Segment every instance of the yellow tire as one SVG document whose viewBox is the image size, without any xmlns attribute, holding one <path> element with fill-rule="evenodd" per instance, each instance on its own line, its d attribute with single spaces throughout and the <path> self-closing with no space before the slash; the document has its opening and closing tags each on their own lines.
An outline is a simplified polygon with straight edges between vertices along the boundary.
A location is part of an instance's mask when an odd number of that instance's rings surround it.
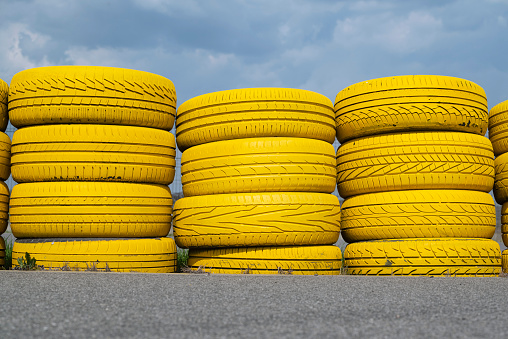
<svg viewBox="0 0 508 339">
<path fill-rule="evenodd" d="M 8 179 L 11 173 L 11 141 L 8 135 L 0 131 L 0 180 L 4 181 Z"/>
<path fill-rule="evenodd" d="M 0 235 L 4 233 L 6 230 L 8 225 L 9 215 L 9 197 L 10 195 L 8 186 L 3 182 L 0 182 Z"/>
<path fill-rule="evenodd" d="M 281 88 L 251 88 L 224 91 L 206 94 L 191 99 L 183 103 L 178 109 L 176 122 L 177 144 L 182 151 L 190 147 L 205 143 L 216 141 L 242 138 L 263 137 L 296 137 L 323 140 L 333 144 L 335 137 L 335 126 L 333 109 L 331 101 L 323 95 L 305 90 Z"/>
<path fill-rule="evenodd" d="M 0 80 L 0 131 L 4 132 L 5 131 L 8 124 L 9 119 L 8 112 L 8 96 L 9 88 L 6 82 L 4 82 L 1 78 Z"/>
<path fill-rule="evenodd" d="M 508 273 L 508 249 L 507 249 L 502 252 L 502 269 L 504 273 Z"/>
<path fill-rule="evenodd" d="M 493 145 L 494 152 L 496 156 L 500 155 L 504 153 L 508 152 L 508 100 L 495 106 L 490 110 L 489 115 L 489 137 Z"/>
<path fill-rule="evenodd" d="M 502 238 L 504 245 L 508 247 L 508 202 L 502 205 L 501 214 L 501 220 L 502 226 L 501 230 L 502 234 Z"/>
<path fill-rule="evenodd" d="M 339 275 L 342 264 L 342 255 L 340 249 L 335 246 L 329 245 L 327 246 L 312 246 L 270 247 L 232 248 L 201 250 L 189 250 L 188 266 L 193 271 L 198 271 L 225 274 L 283 274 L 306 275 Z"/>
<path fill-rule="evenodd" d="M 487 192 L 491 192 L 494 182 L 494 155 L 490 141 L 485 137 L 469 133 L 451 132 L 416 132 L 412 133 L 400 133 L 366 137 L 350 141 L 341 145 L 337 152 L 337 180 L 339 194 L 344 198 L 361 194 L 387 191 L 421 189 L 452 189 L 475 190 Z"/>
<path fill-rule="evenodd" d="M 410 190 L 404 191 L 374 193 L 356 196 L 346 199 L 342 205 L 341 224 L 342 236 L 347 243 L 371 240 L 411 238 L 439 238 L 443 237 L 462 238 L 492 238 L 496 228 L 496 216 L 494 200 L 490 194 L 483 192 L 459 190 Z"/>
<path fill-rule="evenodd" d="M 166 236 L 169 232 L 171 224 L 172 202 L 170 190 L 167 186 L 150 184 L 104 182 L 45 182 L 41 183 L 25 183 L 14 186 L 12 191 L 10 203 L 10 219 L 12 232 L 16 238 L 91 238 L 154 237 Z"/>
<path fill-rule="evenodd" d="M 150 128 L 130 126 L 100 125 L 88 125 L 75 124 L 71 125 L 55 125 L 35 126 L 23 128 L 16 131 L 13 136 L 12 159 L 12 171 L 13 179 L 19 183 L 46 181 L 110 181 L 150 183 L 168 185 L 173 181 L 175 170 L 175 159 L 176 149 L 174 136 L 170 132 Z"/>
<path fill-rule="evenodd" d="M 173 126 L 176 113 L 176 95 L 173 83 L 169 80 L 161 76 L 141 71 L 117 68 L 92 66 L 54 66 L 30 69 L 17 73 L 12 79 L 9 91 L 9 115 L 12 125 L 18 128 L 31 125 L 76 123 L 83 124 L 107 124 L 140 126 L 171 130 Z"/>
<path fill-rule="evenodd" d="M 383 240 L 353 243 L 347 246 L 344 254 L 346 271 L 352 275 L 412 275 L 465 276 L 498 276 L 501 270 L 501 253 L 499 244 L 492 240 L 486 239 L 428 238 L 425 239 Z"/>
<path fill-rule="evenodd" d="M 184 248 L 215 247 L 274 246 L 305 245 L 322 245 L 333 244 L 338 240 L 340 228 L 340 206 L 338 198 L 330 194 L 316 193 L 245 193 L 241 194 L 224 194 L 181 198 L 175 203 L 173 232 L 178 246 Z"/>
<path fill-rule="evenodd" d="M 366 81 L 352 85 L 339 92 L 336 98 L 334 107 L 337 130 L 337 139 L 342 143 L 352 139 L 370 135 L 407 131 L 422 131 L 443 130 L 473 133 L 483 135 L 487 132 L 488 122 L 488 109 L 486 96 L 484 90 L 475 83 L 462 79 L 444 76 L 424 75 L 411 75 L 382 78 Z"/>
<path fill-rule="evenodd" d="M 5 264 L 6 248 L 5 242 L 3 238 L 1 236 L 0 239 L 0 269 L 2 269 L 3 268 Z"/>
<path fill-rule="evenodd" d="M 495 158 L 495 172 L 494 195 L 496 200 L 499 204 L 503 204 L 508 201 L 508 153 L 505 153 Z"/>
<path fill-rule="evenodd" d="M 326 142 L 319 140 L 296 138 L 281 138 L 268 137 L 256 139 L 252 138 L 221 141 L 195 146 L 183 152 L 181 169 L 183 190 L 185 196 L 231 193 L 262 192 L 311 192 L 332 193 L 335 189 L 336 182 L 335 153 L 333 146 Z"/>
<path fill-rule="evenodd" d="M 146 238 L 144 239 L 17 239 L 13 246 L 12 258 L 14 268 L 19 266 L 17 258 L 24 257 L 27 252 L 36 260 L 36 265 L 41 266 L 45 269 L 60 270 L 58 269 L 82 271 L 91 270 L 123 272 L 166 273 L 175 272 L 177 259 L 176 246 L 172 238 Z"/>
</svg>

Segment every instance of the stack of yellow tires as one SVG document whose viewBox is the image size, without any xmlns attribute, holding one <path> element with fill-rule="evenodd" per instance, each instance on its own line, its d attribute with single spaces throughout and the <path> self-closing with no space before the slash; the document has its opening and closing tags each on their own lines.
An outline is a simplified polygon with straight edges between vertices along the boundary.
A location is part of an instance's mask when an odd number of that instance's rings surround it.
<svg viewBox="0 0 508 339">
<path fill-rule="evenodd" d="M 18 266 L 17 259 L 28 253 L 46 269 L 98 270 L 150 272 L 174 272 L 176 265 L 176 246 L 173 240 L 167 237 L 171 226 L 172 200 L 168 185 L 173 181 L 175 170 L 175 136 L 170 133 L 176 113 L 176 94 L 172 82 L 164 77 L 144 72 L 117 68 L 78 66 L 59 66 L 33 69 L 20 72 L 13 77 L 9 90 L 9 115 L 12 125 L 18 128 L 13 135 L 12 158 L 12 175 L 17 184 L 12 190 L 10 204 L 12 233 L 17 239 L 13 247 L 13 264 Z"/>
<path fill-rule="evenodd" d="M 502 205 L 501 213 L 502 233 L 502 239 L 505 246 L 508 247 L 508 101 L 505 101 L 491 108 L 489 115 L 489 137 L 493 145 L 494 153 L 496 157 L 495 162 L 495 176 L 494 195 L 498 203 Z M 502 264 L 504 273 L 508 273 L 508 251 L 506 248 L 502 253 Z"/>
<path fill-rule="evenodd" d="M 494 184 L 494 155 L 491 142 L 484 135 L 488 126 L 487 100 L 483 89 L 470 81 L 451 77 L 423 76 L 404 76 L 376 79 L 352 85 L 337 94 L 335 105 L 337 138 L 341 144 L 337 152 L 337 182 L 339 194 L 346 199 L 342 206 L 342 236 L 349 244 L 345 251 L 345 263 L 349 274 L 374 275 L 498 275 L 501 269 L 500 245 L 491 239 L 496 227 L 495 204 L 490 193 Z"/>
<path fill-rule="evenodd" d="M 5 242 L 1 235 L 6 231 L 8 224 L 9 190 L 5 182 L 10 176 L 10 171 L 11 141 L 8 135 L 4 133 L 8 124 L 8 85 L 4 81 L 0 79 L 0 267 L 3 267 L 5 262 Z"/>
<path fill-rule="evenodd" d="M 184 197 L 174 204 L 174 234 L 177 246 L 189 249 L 189 268 L 213 273 L 294 274 L 340 274 L 342 254 L 339 248 L 333 245 L 339 237 L 340 225 L 340 206 L 338 198 L 331 194 L 335 188 L 335 151 L 332 144 L 335 139 L 334 115 L 331 101 L 322 95 L 305 90 L 274 88 L 256 88 L 232 90 L 207 94 L 187 100 L 178 108 L 176 126 L 178 147 L 183 151 L 181 172 Z"/>
</svg>

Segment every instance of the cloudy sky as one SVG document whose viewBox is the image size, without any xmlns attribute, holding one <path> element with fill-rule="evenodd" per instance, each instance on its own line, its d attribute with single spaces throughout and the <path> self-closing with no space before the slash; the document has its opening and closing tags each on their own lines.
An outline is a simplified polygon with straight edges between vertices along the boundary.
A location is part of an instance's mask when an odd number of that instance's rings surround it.
<svg viewBox="0 0 508 339">
<path fill-rule="evenodd" d="M 172 80 L 176 87 L 179 104 L 192 97 L 213 91 L 250 87 L 288 87 L 312 90 L 328 96 L 332 101 L 340 90 L 354 83 L 378 77 L 408 74 L 434 74 L 454 76 L 474 81 L 486 90 L 490 107 L 508 98 L 508 0 L 413 1 L 397 0 L 369 1 L 294 0 L 15 0 L 0 0 L 0 78 L 9 83 L 14 74 L 24 69 L 48 65 L 99 65 L 137 69 L 160 74 Z"/>
</svg>

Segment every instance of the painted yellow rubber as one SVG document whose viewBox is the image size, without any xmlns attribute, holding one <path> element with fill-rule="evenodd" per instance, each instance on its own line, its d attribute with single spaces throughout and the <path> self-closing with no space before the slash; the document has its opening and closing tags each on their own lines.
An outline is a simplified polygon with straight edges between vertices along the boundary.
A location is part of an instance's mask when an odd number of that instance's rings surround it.
<svg viewBox="0 0 508 339">
<path fill-rule="evenodd" d="M 438 238 L 442 237 L 463 238 L 493 238 L 496 226 L 496 214 L 494 201 L 491 195 L 484 192 L 460 190 L 409 190 L 405 191 L 386 192 L 367 194 L 352 197 L 345 200 L 342 206 L 341 219 L 341 229 L 344 240 L 349 243 L 361 241 L 387 239 L 414 238 Z"/>
<path fill-rule="evenodd" d="M 502 252 L 502 270 L 504 273 L 508 273 L 508 249 L 507 249 Z"/>
<path fill-rule="evenodd" d="M 8 96 L 9 88 L 7 83 L 1 79 L 0 80 L 0 131 L 4 132 L 5 131 L 8 124 L 9 119 L 8 112 Z"/>
<path fill-rule="evenodd" d="M 424 75 L 408 75 L 374 79 L 349 86 L 337 94 L 334 107 L 337 130 L 337 138 L 341 143 L 356 138 L 371 135 L 407 131 L 425 131 L 442 130 L 466 132 L 482 135 L 486 133 L 488 125 L 488 109 L 485 91 L 475 83 L 462 79 L 444 76 Z"/>
<path fill-rule="evenodd" d="M 495 158 L 495 172 L 494 195 L 496 200 L 499 204 L 503 204 L 508 201 L 508 153 L 505 153 Z"/>
<path fill-rule="evenodd" d="M 253 138 L 219 141 L 191 147 L 182 154 L 182 178 L 183 192 L 186 197 L 198 195 L 255 192 L 311 192 L 332 193 L 335 189 L 336 182 L 335 153 L 333 146 L 326 142 L 319 140 L 296 138 L 281 138 L 268 137 L 264 138 Z"/>
<path fill-rule="evenodd" d="M 170 190 L 167 186 L 150 184 L 103 182 L 44 182 L 42 183 L 25 183 L 14 186 L 10 201 L 10 219 L 12 232 L 16 238 L 74 238 L 151 237 L 166 236 L 169 232 L 171 224 L 172 202 Z"/>
<path fill-rule="evenodd" d="M 171 131 L 176 113 L 176 94 L 173 82 L 161 76 L 141 71 L 117 68 L 92 66 L 52 66 L 25 70 L 13 76 L 9 90 L 9 116 L 12 124 L 19 128 L 25 126 L 47 124 L 64 124 L 68 123 L 129 125 L 158 128 Z"/>
<path fill-rule="evenodd" d="M 508 247 L 508 202 L 502 205 L 501 214 L 501 220 L 502 228 L 501 226 L 502 237 L 504 245 Z"/>
<path fill-rule="evenodd" d="M 151 128 L 131 126 L 99 125 L 90 125 L 74 124 L 72 125 L 57 125 L 35 126 L 20 129 L 14 132 L 12 151 L 12 171 L 13 179 L 19 183 L 46 181 L 110 181 L 150 183 L 168 185 L 173 181 L 175 170 L 175 159 L 176 149 L 174 136 L 170 132 Z"/>
<path fill-rule="evenodd" d="M 490 110 L 489 115 L 489 137 L 493 145 L 494 152 L 496 156 L 498 156 L 504 153 L 508 152 L 508 100 L 495 106 Z"/>
<path fill-rule="evenodd" d="M 8 179 L 11 173 L 11 141 L 8 135 L 0 131 L 0 180 L 4 181 Z"/>
<path fill-rule="evenodd" d="M 175 203 L 173 232 L 178 246 L 184 248 L 214 247 L 275 246 L 304 245 L 322 245 L 333 244 L 338 240 L 340 228 L 340 206 L 338 198 L 330 194 L 316 193 L 244 193 L 240 194 L 224 194 L 181 198 Z"/>
<path fill-rule="evenodd" d="M 475 190 L 487 192 L 491 192 L 494 182 L 494 157 L 491 143 L 487 138 L 470 133 L 450 132 L 413 132 L 364 137 L 341 144 L 337 152 L 337 180 L 339 194 L 344 198 L 361 194 L 387 191 L 419 189 L 454 189 Z"/>
<path fill-rule="evenodd" d="M 112 271 L 121 272 L 141 272 L 170 273 L 175 272 L 177 259 L 176 246 L 172 238 L 149 238 L 147 239 L 17 239 L 13 246 L 12 258 L 14 267 L 18 266 L 17 258 L 22 257 L 27 253 L 36 260 L 36 264 L 47 269 L 60 269 L 64 267 L 71 270 L 81 271 L 91 269 L 95 266 L 96 270 L 104 270 L 108 268 Z"/>
<path fill-rule="evenodd" d="M 6 230 L 8 225 L 9 215 L 9 195 L 10 195 L 8 186 L 3 182 L 0 182 L 0 235 L 4 233 Z"/>
<path fill-rule="evenodd" d="M 309 91 L 296 89 L 278 88 L 251 88 L 231 90 L 211 93 L 193 98 L 183 103 L 178 109 L 176 123 L 177 144 L 182 151 L 190 147 L 205 143 L 216 141 L 242 138 L 263 137 L 296 137 L 323 140 L 333 144 L 335 137 L 335 127 L 333 107 L 331 101 L 323 95 Z"/>
<path fill-rule="evenodd" d="M 1 236 L 0 239 L 0 268 L 3 267 L 5 263 L 6 247 L 4 239 Z"/>
<path fill-rule="evenodd" d="M 342 263 L 342 255 L 340 249 L 335 246 L 330 245 L 326 246 L 305 246 L 275 247 L 230 248 L 203 250 L 189 250 L 188 267 L 194 271 L 200 270 L 205 272 L 227 274 L 282 274 L 305 275 L 339 275 Z"/>
<path fill-rule="evenodd" d="M 357 275 L 424 275 L 477 276 L 498 276 L 501 270 L 501 253 L 499 244 L 493 240 L 485 239 L 428 238 L 421 239 L 385 240 L 362 242 L 350 244 L 346 247 L 344 255 L 345 259 L 345 266 L 348 274 Z"/>
</svg>

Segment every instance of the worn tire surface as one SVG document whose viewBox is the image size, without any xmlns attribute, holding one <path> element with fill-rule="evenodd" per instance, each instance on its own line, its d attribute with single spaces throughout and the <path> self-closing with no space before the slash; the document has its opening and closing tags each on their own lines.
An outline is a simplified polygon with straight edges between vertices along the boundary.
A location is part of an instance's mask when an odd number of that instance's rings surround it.
<svg viewBox="0 0 508 339">
<path fill-rule="evenodd" d="M 348 274 L 357 275 L 435 275 L 466 276 L 498 276 L 501 270 L 501 253 L 499 244 L 492 240 L 486 239 L 428 238 L 421 239 L 385 240 L 362 242 L 347 245 L 344 256 Z"/>
<path fill-rule="evenodd" d="M 339 194 L 344 198 L 356 195 L 385 191 L 419 189 L 454 189 L 475 190 L 487 192 L 491 192 L 494 182 L 494 156 L 490 141 L 485 137 L 469 133 L 451 132 L 413 132 L 370 136 L 350 141 L 341 145 L 337 152 L 337 180 Z"/>
<path fill-rule="evenodd" d="M 138 182 L 168 185 L 173 181 L 175 170 L 175 160 L 176 148 L 174 136 L 169 132 L 157 129 L 131 126 L 97 125 L 75 125 L 54 125 L 26 127 L 15 131 L 13 136 L 12 159 L 12 173 L 14 180 L 19 183 L 45 181 L 105 181 Z"/>
<path fill-rule="evenodd" d="M 8 186 L 3 182 L 0 182 L 0 235 L 4 233 L 6 230 L 8 225 L 9 215 L 9 197 L 10 195 Z"/>
<path fill-rule="evenodd" d="M 462 238 L 492 238 L 496 228 L 496 214 L 494 200 L 490 194 L 483 192 L 459 190 L 411 190 L 407 191 L 384 192 L 361 195 L 346 199 L 342 205 L 341 224 L 342 236 L 347 243 L 371 240 L 409 238 L 439 238 L 443 237 Z"/>
<path fill-rule="evenodd" d="M 153 237 L 166 236 L 169 232 L 171 224 L 172 202 L 170 190 L 167 186 L 150 184 L 103 182 L 45 182 L 41 183 L 25 183 L 14 186 L 10 201 L 10 217 L 12 232 L 16 238 L 80 238 Z"/>
<path fill-rule="evenodd" d="M 508 100 L 495 106 L 490 110 L 489 115 L 489 137 L 493 145 L 494 152 L 496 156 L 498 156 L 504 153 L 508 152 Z"/>
<path fill-rule="evenodd" d="M 297 138 L 279 138 L 268 137 L 256 139 L 252 138 L 221 141 L 195 146 L 182 153 L 182 178 L 183 192 L 186 197 L 198 195 L 255 192 L 311 192 L 332 193 L 335 189 L 336 182 L 335 151 L 332 145 L 320 140 Z"/>
<path fill-rule="evenodd" d="M 97 270 L 101 271 L 108 270 L 119 272 L 169 273 L 175 272 L 177 259 L 176 246 L 172 238 L 153 238 L 137 239 L 17 239 L 14 244 L 12 255 L 14 267 L 18 267 L 17 258 L 22 257 L 27 253 L 35 259 L 38 266 L 43 265 L 45 269 L 57 269 L 82 271 L 89 270 Z"/>
<path fill-rule="evenodd" d="M 323 95 L 309 91 L 296 89 L 278 88 L 251 88 L 231 90 L 211 93 L 193 98 L 183 103 L 178 109 L 176 123 L 177 145 L 183 151 L 190 147 L 205 143 L 216 141 L 242 138 L 263 137 L 296 137 L 323 140 L 333 144 L 335 137 L 335 127 L 333 107 L 331 101 Z"/>
<path fill-rule="evenodd" d="M 444 76 L 424 75 L 411 75 L 380 78 L 362 82 L 349 86 L 337 94 L 334 107 L 337 130 L 337 138 L 340 143 L 356 138 L 371 135 L 406 131 L 445 130 L 473 133 L 483 135 L 487 132 L 488 124 L 488 109 L 485 91 L 475 83 L 462 79 Z"/>
<path fill-rule="evenodd" d="M 188 266 L 193 271 L 216 273 L 235 274 L 283 274 L 306 275 L 336 275 L 340 274 L 342 263 L 342 255 L 340 249 L 335 246 L 329 245 L 327 246 L 306 246 L 272 247 L 230 248 L 202 250 L 189 250 L 189 255 Z"/>
<path fill-rule="evenodd" d="M 5 131 L 8 124 L 9 119 L 8 112 L 8 96 L 9 88 L 6 82 L 1 79 L 0 80 L 0 131 L 4 132 Z"/>
<path fill-rule="evenodd" d="M 0 180 L 4 181 L 8 179 L 11 173 L 11 141 L 8 135 L 0 131 Z"/>
<path fill-rule="evenodd" d="M 338 198 L 330 194 L 314 193 L 245 193 L 241 194 L 225 194 L 179 198 L 174 207 L 174 235 L 178 246 L 183 248 L 249 246 L 325 245 L 334 243 L 338 240 L 340 228 L 340 206 Z"/>
<path fill-rule="evenodd" d="M 87 66 L 52 66 L 25 70 L 13 76 L 9 90 L 9 115 L 12 125 L 19 128 L 25 126 L 47 124 L 64 124 L 68 123 L 130 125 L 172 130 L 176 113 L 176 94 L 173 82 L 161 76 L 141 71 L 109 67 Z"/>
</svg>

